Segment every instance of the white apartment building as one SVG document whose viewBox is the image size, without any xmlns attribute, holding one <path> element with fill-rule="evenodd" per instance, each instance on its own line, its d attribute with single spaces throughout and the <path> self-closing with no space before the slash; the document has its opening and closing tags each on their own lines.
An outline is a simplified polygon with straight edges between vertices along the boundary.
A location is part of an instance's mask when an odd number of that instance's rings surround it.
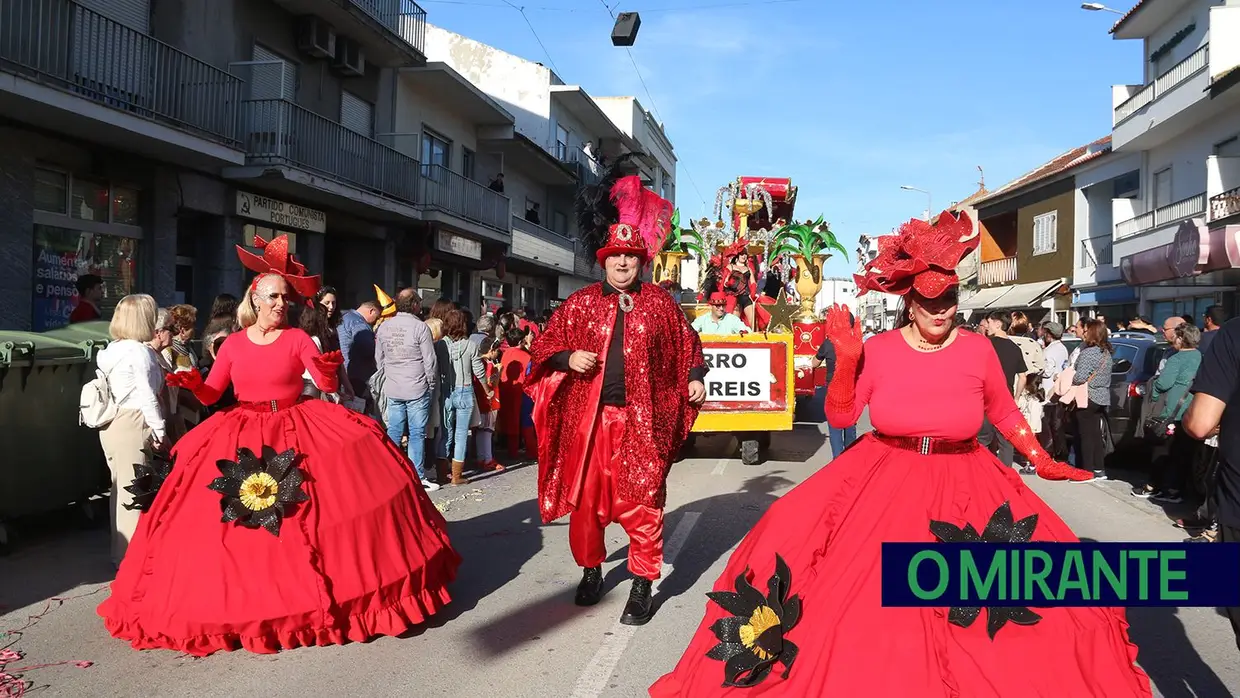
<svg viewBox="0 0 1240 698">
<path fill-rule="evenodd" d="M 865 328 L 878 332 L 895 328 L 901 299 L 898 295 L 868 291 L 865 295 L 856 299 L 855 312 Z M 856 249 L 857 261 L 857 274 L 863 274 L 865 265 L 878 256 L 877 236 L 861 235 Z"/>
<path fill-rule="evenodd" d="M 828 277 L 823 279 L 823 284 L 815 299 L 815 312 L 821 316 L 830 307 L 837 304 L 848 308 L 855 317 L 859 315 L 859 308 L 855 280 L 850 277 Z"/>
<path fill-rule="evenodd" d="M 1112 151 L 1077 175 L 1075 283 L 1083 287 L 1073 301 L 1077 307 L 1133 306 L 1157 323 L 1174 314 L 1201 314 L 1206 306 L 1219 302 L 1234 309 L 1236 284 L 1240 279 L 1240 117 L 1240 24 L 1240 0 L 1141 0 L 1110 30 L 1116 39 L 1142 41 L 1144 84 L 1114 86 Z M 1136 290 L 1126 296 L 1119 282 Z"/>
<path fill-rule="evenodd" d="M 663 174 L 665 168 L 674 191 L 674 153 L 663 129 L 632 98 L 595 99 L 581 86 L 567 84 L 547 67 L 428 23 L 425 44 L 428 62 L 440 62 L 455 71 L 513 116 L 511 137 L 481 139 L 477 144 L 477 169 L 480 179 L 489 182 L 502 172 L 506 196 L 513 202 L 513 250 L 506 267 L 531 272 L 538 268 L 547 269 L 533 241 L 574 240 L 577 236 L 572 204 L 579 184 L 596 182 L 609 161 L 625 153 L 637 153 L 644 181 L 651 189 L 667 191 Z M 576 246 L 573 273 L 559 273 L 554 296 L 563 298 L 599 276 L 596 262 Z M 484 275 L 484 301 L 494 304 L 501 280 Z"/>
</svg>

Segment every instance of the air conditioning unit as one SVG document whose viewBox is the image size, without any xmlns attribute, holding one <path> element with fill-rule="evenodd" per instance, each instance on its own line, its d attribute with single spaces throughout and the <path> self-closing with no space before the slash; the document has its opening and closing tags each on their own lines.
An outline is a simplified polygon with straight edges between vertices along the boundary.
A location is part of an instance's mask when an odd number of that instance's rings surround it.
<svg viewBox="0 0 1240 698">
<path fill-rule="evenodd" d="M 337 37 L 334 28 L 319 18 L 312 16 L 301 18 L 298 34 L 298 46 L 301 51 L 316 58 L 334 58 L 337 50 Z"/>
<path fill-rule="evenodd" d="M 341 36 L 336 45 L 335 59 L 333 63 L 333 68 L 343 75 L 359 77 L 365 75 L 365 59 L 360 47 L 356 41 Z"/>
</svg>

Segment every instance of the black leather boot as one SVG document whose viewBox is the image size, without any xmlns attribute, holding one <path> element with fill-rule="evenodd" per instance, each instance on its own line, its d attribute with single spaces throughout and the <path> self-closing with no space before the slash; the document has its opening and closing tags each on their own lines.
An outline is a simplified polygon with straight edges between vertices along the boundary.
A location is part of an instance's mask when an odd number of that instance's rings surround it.
<svg viewBox="0 0 1240 698">
<path fill-rule="evenodd" d="M 652 584 L 651 580 L 636 577 L 633 581 L 630 596 L 620 620 L 621 624 L 633 626 L 644 625 L 650 621 L 654 613 L 653 601 L 651 591 Z"/>
<path fill-rule="evenodd" d="M 578 587 L 575 602 L 578 606 L 593 606 L 600 601 L 603 589 L 603 579 L 601 567 L 592 567 L 584 570 L 582 579 Z"/>
</svg>

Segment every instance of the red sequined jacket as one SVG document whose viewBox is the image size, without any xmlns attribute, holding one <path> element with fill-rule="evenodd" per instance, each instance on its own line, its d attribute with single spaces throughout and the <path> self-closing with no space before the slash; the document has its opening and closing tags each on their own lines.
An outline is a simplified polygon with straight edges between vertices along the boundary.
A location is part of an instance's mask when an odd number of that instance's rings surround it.
<svg viewBox="0 0 1240 698">
<path fill-rule="evenodd" d="M 688 401 L 689 375 L 700 376 L 705 366 L 701 341 L 672 297 L 656 285 L 642 283 L 624 323 L 625 380 L 627 432 L 616 458 L 619 498 L 660 509 L 665 503 L 667 473 L 699 413 Z M 573 511 L 572 490 L 586 459 L 589 441 L 599 416 L 605 363 L 618 308 L 618 294 L 604 295 L 601 282 L 575 292 L 556 310 L 546 329 L 531 348 L 533 366 L 525 389 L 534 401 L 533 419 L 538 436 L 540 514 L 546 523 Z M 598 355 L 598 369 L 585 375 L 555 369 L 553 357 L 562 351 L 591 351 Z"/>
</svg>

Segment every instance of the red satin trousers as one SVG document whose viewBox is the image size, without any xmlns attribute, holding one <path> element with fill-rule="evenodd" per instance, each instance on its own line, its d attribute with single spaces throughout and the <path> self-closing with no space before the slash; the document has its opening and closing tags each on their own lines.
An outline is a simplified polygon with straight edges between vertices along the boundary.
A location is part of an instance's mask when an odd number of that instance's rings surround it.
<svg viewBox="0 0 1240 698">
<path fill-rule="evenodd" d="M 651 580 L 657 580 L 661 574 L 663 547 L 663 510 L 620 500 L 616 493 L 616 475 L 613 454 L 625 436 L 626 417 L 624 409 L 607 406 L 602 410 L 585 463 L 578 504 L 571 514 L 569 525 L 570 546 L 577 564 L 584 568 L 601 566 L 606 556 L 604 533 L 610 523 L 619 523 L 630 537 L 628 568 L 635 576 Z"/>
</svg>

